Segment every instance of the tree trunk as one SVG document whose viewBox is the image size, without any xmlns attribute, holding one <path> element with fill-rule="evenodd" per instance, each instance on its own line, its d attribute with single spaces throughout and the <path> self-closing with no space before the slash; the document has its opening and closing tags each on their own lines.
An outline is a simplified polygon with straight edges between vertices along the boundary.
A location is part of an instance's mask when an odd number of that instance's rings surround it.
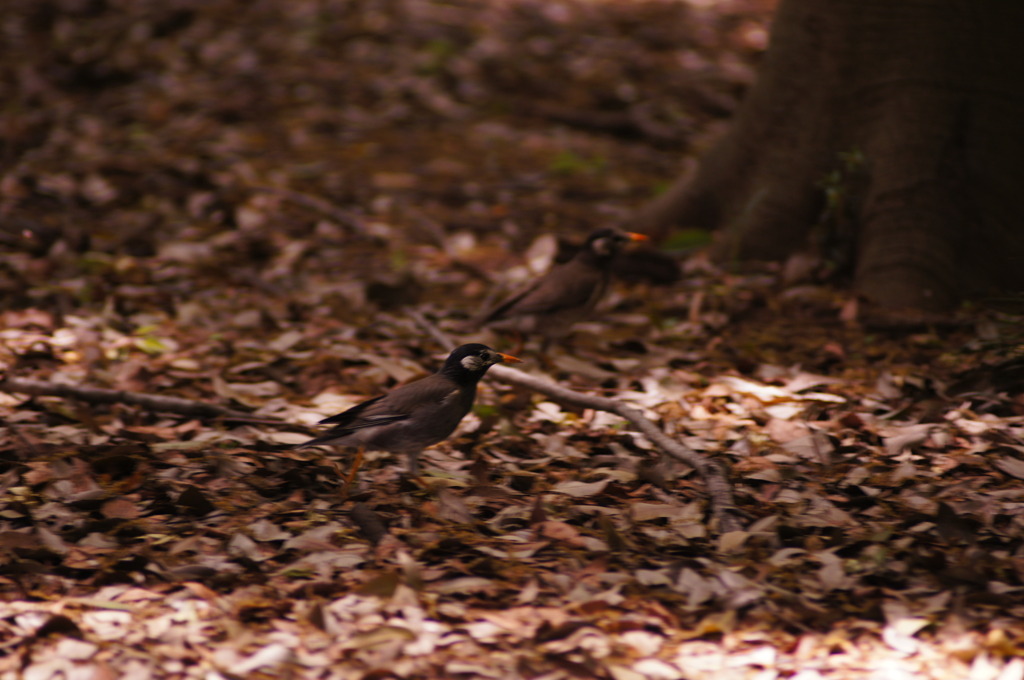
<svg viewBox="0 0 1024 680">
<path fill-rule="evenodd" d="M 1017 0 L 782 0 L 759 81 L 748 94 L 729 132 L 704 159 L 695 177 L 683 179 L 637 216 L 642 227 L 662 238 L 675 226 L 718 228 L 715 253 L 721 259 L 780 259 L 823 236 L 824 181 L 838 176 L 852 219 L 848 234 L 825 234 L 847 243 L 856 289 L 870 299 L 889 307 L 948 308 L 966 296 L 1024 290 L 1024 220 L 1016 196 L 1024 190 L 1024 58 L 1019 35 L 1024 23 L 1024 2 Z M 863 157 L 859 177 L 849 160 Z M 833 174 L 847 164 L 846 174 Z"/>
</svg>

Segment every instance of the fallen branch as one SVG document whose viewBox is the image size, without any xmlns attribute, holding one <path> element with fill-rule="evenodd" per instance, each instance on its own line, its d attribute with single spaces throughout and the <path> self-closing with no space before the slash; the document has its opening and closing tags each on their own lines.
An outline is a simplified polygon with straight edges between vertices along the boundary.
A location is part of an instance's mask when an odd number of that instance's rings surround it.
<svg viewBox="0 0 1024 680">
<path fill-rule="evenodd" d="M 273 194 L 277 195 L 294 204 L 319 213 L 342 225 L 362 231 L 364 230 L 364 219 L 356 213 L 342 209 L 329 201 L 317 196 L 281 187 L 265 185 L 249 187 L 254 191 Z"/>
<path fill-rule="evenodd" d="M 708 492 L 712 515 L 717 522 L 720 533 L 743 530 L 744 526 L 734 502 L 732 488 L 721 465 L 684 445 L 667 435 L 653 422 L 643 416 L 641 412 L 619 401 L 605 397 L 577 392 L 557 384 L 547 379 L 531 375 L 503 365 L 495 365 L 490 368 L 490 375 L 503 382 L 520 386 L 540 393 L 562 403 L 616 414 L 633 424 L 645 437 L 667 455 L 694 468 L 705 483 Z M 418 312 L 409 309 L 408 314 L 439 343 L 447 349 L 454 347 L 456 343 Z"/>
<path fill-rule="evenodd" d="M 491 374 L 501 381 L 524 387 L 543 394 L 559 402 L 616 414 L 633 424 L 645 437 L 666 454 L 694 468 L 702 478 L 708 490 L 713 516 L 717 519 L 722 533 L 743 529 L 743 525 L 737 514 L 731 486 L 722 467 L 717 463 L 690 449 L 668 436 L 653 422 L 643 416 L 641 412 L 621 402 L 610 398 L 576 392 L 543 378 L 530 375 L 509 367 L 497 365 L 490 369 Z"/>
<path fill-rule="evenodd" d="M 0 391 L 37 396 L 52 396 L 83 401 L 89 403 L 123 404 L 137 406 L 151 411 L 171 413 L 199 418 L 220 418 L 234 422 L 261 423 L 277 423 L 274 419 L 256 418 L 249 414 L 209 403 L 175 397 L 100 388 L 88 387 L 11 377 L 0 380 Z"/>
</svg>

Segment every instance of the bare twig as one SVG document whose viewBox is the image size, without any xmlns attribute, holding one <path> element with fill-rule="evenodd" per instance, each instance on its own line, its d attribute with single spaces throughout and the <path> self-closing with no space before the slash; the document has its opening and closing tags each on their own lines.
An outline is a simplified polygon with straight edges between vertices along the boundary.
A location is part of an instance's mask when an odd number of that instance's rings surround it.
<svg viewBox="0 0 1024 680">
<path fill-rule="evenodd" d="M 562 403 L 613 413 L 627 420 L 665 454 L 694 468 L 702 478 L 707 488 L 713 517 L 717 520 L 720 533 L 742 530 L 744 526 L 735 505 L 731 486 L 723 469 L 718 463 L 685 446 L 667 435 L 653 422 L 644 417 L 641 412 L 619 401 L 610 398 L 582 393 L 566 388 L 547 379 L 527 374 L 507 366 L 495 365 L 489 370 L 492 376 L 504 382 L 520 386 L 540 393 Z M 456 344 L 431 322 L 414 310 L 408 310 L 409 315 L 440 344 L 449 349 Z"/>
<path fill-rule="evenodd" d="M 327 200 L 317 196 L 285 188 L 266 185 L 250 186 L 253 191 L 275 194 L 292 203 L 321 214 L 343 225 L 363 231 L 364 220 L 356 213 L 342 209 Z"/>
<path fill-rule="evenodd" d="M 116 403 L 137 406 L 151 411 L 164 412 L 200 418 L 221 418 L 235 422 L 262 423 L 272 424 L 280 421 L 273 419 L 261 418 L 213 404 L 169 396 L 163 396 L 120 390 L 80 386 L 11 377 L 0 380 L 0 391 L 38 396 L 52 396 L 83 401 L 89 403 Z"/>
<path fill-rule="evenodd" d="M 605 397 L 577 392 L 556 384 L 546 379 L 526 374 L 510 367 L 493 366 L 490 373 L 500 380 L 539 392 L 562 403 L 613 413 L 630 422 L 649 440 L 666 454 L 694 468 L 704 481 L 708 491 L 713 515 L 718 521 L 722 533 L 743 529 L 742 523 L 737 515 L 731 487 L 724 471 L 720 465 L 665 434 L 656 424 L 643 416 L 641 412 L 619 401 Z"/>
</svg>

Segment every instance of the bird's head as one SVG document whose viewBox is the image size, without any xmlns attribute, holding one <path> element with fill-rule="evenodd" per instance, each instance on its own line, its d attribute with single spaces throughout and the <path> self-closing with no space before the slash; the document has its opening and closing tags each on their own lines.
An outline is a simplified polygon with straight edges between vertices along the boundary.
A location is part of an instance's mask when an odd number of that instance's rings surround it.
<svg viewBox="0 0 1024 680">
<path fill-rule="evenodd" d="M 593 232 L 589 235 L 584 247 L 599 258 L 609 258 L 614 255 L 623 244 L 632 241 L 641 241 L 648 240 L 647 236 L 642 234 L 624 231 L 612 228 L 604 228 Z"/>
<path fill-rule="evenodd" d="M 454 350 L 447 359 L 443 370 L 450 371 L 467 372 L 471 374 L 483 374 L 491 366 L 498 363 L 513 363 L 522 361 L 516 357 L 499 352 L 485 345 L 478 343 L 469 343 L 461 346 Z"/>
</svg>

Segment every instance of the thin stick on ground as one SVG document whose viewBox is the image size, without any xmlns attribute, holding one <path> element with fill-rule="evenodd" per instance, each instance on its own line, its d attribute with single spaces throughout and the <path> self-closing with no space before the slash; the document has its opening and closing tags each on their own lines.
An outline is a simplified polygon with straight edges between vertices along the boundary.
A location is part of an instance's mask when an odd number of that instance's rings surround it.
<svg viewBox="0 0 1024 680">
<path fill-rule="evenodd" d="M 745 527 L 735 506 L 732 488 L 722 467 L 716 462 L 687 447 L 664 433 L 659 426 L 642 415 L 640 411 L 614 399 L 601 396 L 586 394 L 566 388 L 547 379 L 531 375 L 506 366 L 497 365 L 490 367 L 490 375 L 503 382 L 520 386 L 540 393 L 561 403 L 613 413 L 625 419 L 665 454 L 694 468 L 705 483 L 708 493 L 712 516 L 718 523 L 720 533 L 741 530 Z M 457 344 L 442 331 L 415 310 L 408 310 L 409 315 L 440 344 L 446 348 L 451 348 Z"/>
<path fill-rule="evenodd" d="M 254 191 L 278 195 L 292 203 L 321 214 L 344 226 L 364 231 L 364 220 L 356 213 L 340 208 L 324 198 L 309 194 L 285 188 L 266 185 L 249 187 Z"/>
<path fill-rule="evenodd" d="M 255 417 L 249 414 L 205 402 L 175 397 L 101 388 L 72 385 L 12 377 L 7 377 L 0 381 L 0 391 L 11 393 L 38 396 L 52 396 L 100 404 L 126 404 L 157 412 L 163 412 L 199 418 L 220 418 L 234 422 L 275 424 L 281 421 L 273 419 Z"/>
</svg>

